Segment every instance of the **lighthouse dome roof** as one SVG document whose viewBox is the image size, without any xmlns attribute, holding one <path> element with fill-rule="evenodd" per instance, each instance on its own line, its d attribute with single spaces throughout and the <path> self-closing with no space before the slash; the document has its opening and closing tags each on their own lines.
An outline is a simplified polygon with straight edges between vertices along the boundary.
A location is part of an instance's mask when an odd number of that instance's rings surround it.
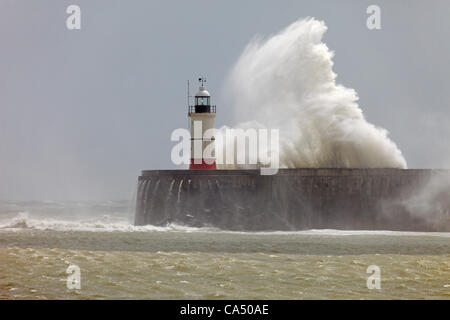
<svg viewBox="0 0 450 320">
<path fill-rule="evenodd" d="M 195 96 L 198 97 L 210 97 L 210 93 L 206 90 L 204 86 L 200 86 L 198 91 Z"/>
</svg>

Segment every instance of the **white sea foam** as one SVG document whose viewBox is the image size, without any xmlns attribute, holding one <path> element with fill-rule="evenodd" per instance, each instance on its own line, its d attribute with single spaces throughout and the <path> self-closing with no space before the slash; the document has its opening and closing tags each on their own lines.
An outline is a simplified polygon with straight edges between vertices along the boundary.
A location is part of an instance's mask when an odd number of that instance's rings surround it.
<svg viewBox="0 0 450 320">
<path fill-rule="evenodd" d="M 182 232 L 191 233 L 195 232 L 200 233 L 230 233 L 254 235 L 287 235 L 336 236 L 381 235 L 396 236 L 435 236 L 450 237 L 450 233 L 440 232 L 413 232 L 378 230 L 341 230 L 329 229 L 293 231 L 235 231 L 223 230 L 212 227 L 191 227 L 178 224 L 169 224 L 165 226 L 156 226 L 152 225 L 138 226 L 131 224 L 125 219 L 113 219 L 106 215 L 96 218 L 85 220 L 75 220 L 70 221 L 51 218 L 33 218 L 31 214 L 27 212 L 20 212 L 13 218 L 0 223 L 0 231 L 43 230 L 81 232 L 85 231 L 90 232 Z"/>
<path fill-rule="evenodd" d="M 295 22 L 277 34 L 267 39 L 256 38 L 250 42 L 236 63 L 229 76 L 225 97 L 230 99 L 226 105 L 233 109 L 237 123 L 234 128 L 256 128 L 279 129 L 280 141 L 280 166 L 289 168 L 302 167 L 337 167 L 368 168 L 379 167 L 406 168 L 406 161 L 394 142 L 388 138 L 388 132 L 368 122 L 357 102 L 358 98 L 357 93 L 352 89 L 336 84 L 336 75 L 333 71 L 333 54 L 322 40 L 327 28 L 324 22 L 309 18 Z M 217 154 L 220 158 L 222 150 L 218 146 Z"/>
<path fill-rule="evenodd" d="M 5 230 L 13 230 L 17 231 L 26 229 L 37 230 L 71 231 L 113 232 L 111 231 L 130 232 L 143 232 L 156 231 L 165 232 L 169 231 L 176 232 L 205 232 L 218 231 L 218 229 L 205 227 L 201 228 L 192 227 L 175 224 L 169 224 L 166 226 L 155 226 L 151 225 L 141 226 L 135 226 L 125 219 L 112 218 L 108 215 L 104 215 L 101 217 L 91 219 L 79 220 L 74 219 L 70 221 L 66 220 L 61 220 L 53 218 L 34 218 L 27 212 L 20 212 L 15 217 L 0 224 L 0 229 Z"/>
</svg>

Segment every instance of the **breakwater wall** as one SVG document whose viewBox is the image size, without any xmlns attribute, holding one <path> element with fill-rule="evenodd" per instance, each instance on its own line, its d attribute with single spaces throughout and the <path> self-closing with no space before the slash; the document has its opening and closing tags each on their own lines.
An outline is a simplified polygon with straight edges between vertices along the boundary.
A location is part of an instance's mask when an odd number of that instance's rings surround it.
<svg viewBox="0 0 450 320">
<path fill-rule="evenodd" d="M 265 230 L 297 230 L 320 229 L 429 231 L 450 231 L 450 170 L 426 169 L 355 169 L 319 168 L 317 169 L 280 169 L 277 175 L 262 176 L 259 170 L 159 170 L 143 171 L 138 180 L 138 186 L 135 221 L 135 225 L 164 225 L 175 223 L 198 227 L 207 226 L 230 230 L 260 231 Z"/>
</svg>

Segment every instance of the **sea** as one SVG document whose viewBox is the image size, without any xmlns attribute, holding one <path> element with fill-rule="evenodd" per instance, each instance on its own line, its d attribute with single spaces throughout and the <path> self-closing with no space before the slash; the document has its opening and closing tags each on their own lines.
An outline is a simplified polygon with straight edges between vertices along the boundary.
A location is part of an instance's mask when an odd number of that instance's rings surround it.
<svg viewBox="0 0 450 320">
<path fill-rule="evenodd" d="M 133 226 L 134 209 L 132 201 L 86 202 L 20 201 L 2 201 L 0 205 L 0 299 L 311 299 L 450 299 L 450 233 L 435 233 L 353 230 L 310 230 L 286 232 L 233 232 L 210 227 L 196 228 L 173 224 L 165 226 Z"/>
</svg>

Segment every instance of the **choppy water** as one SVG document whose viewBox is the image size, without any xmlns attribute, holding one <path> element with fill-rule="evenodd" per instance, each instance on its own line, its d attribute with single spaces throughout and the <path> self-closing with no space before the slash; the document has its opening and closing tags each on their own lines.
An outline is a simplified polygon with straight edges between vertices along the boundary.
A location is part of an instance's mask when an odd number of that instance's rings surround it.
<svg viewBox="0 0 450 320">
<path fill-rule="evenodd" d="M 190 228 L 173 225 L 166 227 L 135 227 L 131 225 L 132 207 L 126 202 L 88 203 L 71 203 L 37 202 L 17 203 L 8 202 L 0 204 L 0 299 L 108 299 L 272 299 L 450 299 L 450 233 L 413 233 L 382 231 L 356 231 L 314 230 L 298 232 L 277 232 L 257 233 L 229 232 L 208 228 Z M 66 270 L 69 265 L 79 265 L 81 273 L 81 290 L 69 290 L 66 285 L 67 275 Z M 381 270 L 381 289 L 369 290 L 366 285 L 368 265 L 378 265 Z"/>
</svg>

